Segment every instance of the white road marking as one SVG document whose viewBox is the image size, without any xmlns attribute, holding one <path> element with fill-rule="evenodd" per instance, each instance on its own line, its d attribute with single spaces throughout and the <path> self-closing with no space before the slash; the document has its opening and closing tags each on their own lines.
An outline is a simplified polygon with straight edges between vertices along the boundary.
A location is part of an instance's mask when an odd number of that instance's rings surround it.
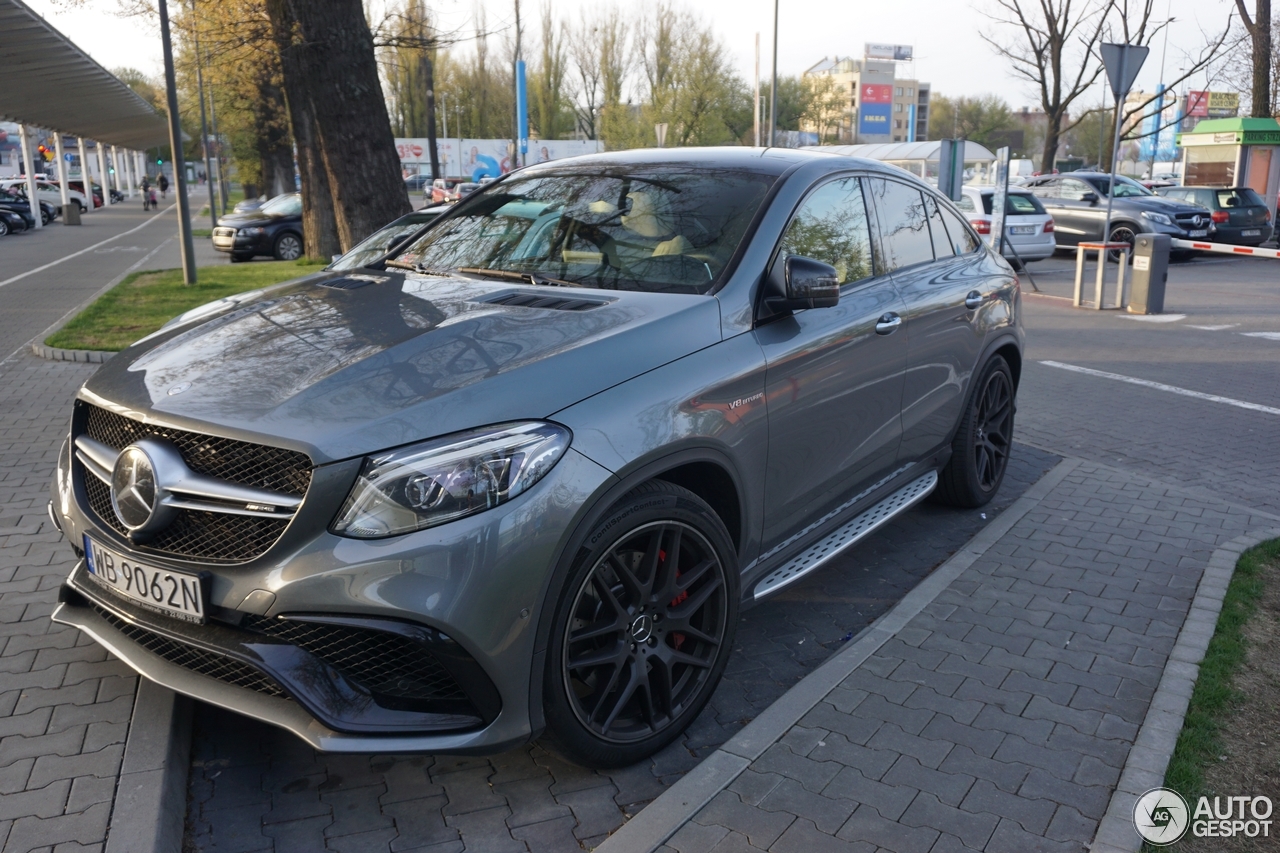
<svg viewBox="0 0 1280 853">
<path fill-rule="evenodd" d="M 0 282 L 0 287 L 16 282 L 31 275 L 41 272 L 71 259 L 92 251 L 122 237 L 136 232 L 173 210 L 177 206 L 174 204 L 134 228 L 111 237 L 85 248 L 43 265 Z"/>
<path fill-rule="evenodd" d="M 1280 341 L 1280 332 L 1256 332 L 1252 333 L 1239 333 L 1244 336 L 1268 339 Z"/>
<path fill-rule="evenodd" d="M 1047 366 L 1088 375 L 1109 379 L 1212 402 L 1220 403 L 1273 415 L 1280 415 L 1280 409 L 1221 396 L 1204 393 L 1143 379 L 1047 360 L 1038 362 Z"/>
<path fill-rule="evenodd" d="M 1138 321 L 1154 323 L 1170 323 L 1179 321 L 1186 318 L 1186 314 L 1168 314 L 1146 315 L 1141 315 L 1119 314 L 1122 318 Z"/>
<path fill-rule="evenodd" d="M 1188 327 L 1202 330 L 1213 331 L 1223 330 L 1237 327 L 1239 323 L 1232 323 L 1234 324 L 1200 325 L 1188 324 Z"/>
</svg>

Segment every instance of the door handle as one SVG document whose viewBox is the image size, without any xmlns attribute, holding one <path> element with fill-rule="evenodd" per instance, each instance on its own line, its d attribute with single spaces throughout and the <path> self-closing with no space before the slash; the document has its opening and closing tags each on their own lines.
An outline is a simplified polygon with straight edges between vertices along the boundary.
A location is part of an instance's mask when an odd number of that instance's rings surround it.
<svg viewBox="0 0 1280 853">
<path fill-rule="evenodd" d="M 880 317 L 876 324 L 875 329 L 876 333 L 880 335 L 887 335 L 892 333 L 901 325 L 902 321 L 900 316 L 892 312 L 888 312 Z"/>
<path fill-rule="evenodd" d="M 979 308 L 984 300 L 984 297 L 976 290 L 970 292 L 966 297 L 964 302 L 966 309 L 973 310 Z"/>
</svg>

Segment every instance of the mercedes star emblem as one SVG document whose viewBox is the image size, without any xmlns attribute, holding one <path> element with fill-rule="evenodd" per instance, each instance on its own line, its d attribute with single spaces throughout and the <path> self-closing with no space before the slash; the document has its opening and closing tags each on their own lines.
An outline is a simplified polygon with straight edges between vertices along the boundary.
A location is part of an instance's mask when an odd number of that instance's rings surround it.
<svg viewBox="0 0 1280 853">
<path fill-rule="evenodd" d="M 150 439 L 144 439 L 125 448 L 118 456 L 112 471 L 110 495 L 113 508 L 118 519 L 133 538 L 145 537 L 167 525 L 173 518 L 176 512 L 165 500 L 167 492 L 163 478 L 157 475 L 157 468 L 172 468 L 172 462 L 166 457 L 177 456 L 177 451 L 165 443 Z"/>
</svg>

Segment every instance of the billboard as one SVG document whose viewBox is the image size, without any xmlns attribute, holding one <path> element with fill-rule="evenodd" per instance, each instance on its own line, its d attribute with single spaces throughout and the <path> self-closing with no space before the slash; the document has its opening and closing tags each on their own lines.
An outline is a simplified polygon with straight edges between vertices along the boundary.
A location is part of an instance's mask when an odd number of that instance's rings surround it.
<svg viewBox="0 0 1280 853">
<path fill-rule="evenodd" d="M 1208 99 L 1209 93 L 1204 91 L 1189 91 L 1186 97 L 1187 99 L 1185 113 L 1188 117 L 1201 118 L 1207 117 L 1208 113 Z"/>
<path fill-rule="evenodd" d="M 1239 94 L 1232 92 L 1208 92 L 1208 117 L 1235 117 L 1239 110 Z"/>
<path fill-rule="evenodd" d="M 865 43 L 864 57 L 868 59 L 876 59 L 896 61 L 911 61 L 913 57 L 913 47 L 909 45 L 901 45 L 870 43 Z"/>
<path fill-rule="evenodd" d="M 475 180 L 487 176 L 497 177 L 516 168 L 509 155 L 510 139 L 460 139 L 456 138 L 437 138 L 437 154 L 443 174 L 452 177 L 467 177 Z M 602 151 L 603 143 L 592 140 L 529 140 L 525 164 L 531 165 L 543 162 Z M 425 138 L 396 138 L 395 143 L 405 176 L 423 171 L 430 163 L 429 141 Z"/>
<path fill-rule="evenodd" d="M 893 100 L 893 86 L 886 84 L 865 84 L 860 87 L 860 96 L 863 104 L 891 104 Z"/>
<path fill-rule="evenodd" d="M 858 132 L 859 136 L 874 135 L 890 135 L 890 121 L 892 104 L 868 104 L 864 102 L 859 111 L 859 121 Z"/>
</svg>

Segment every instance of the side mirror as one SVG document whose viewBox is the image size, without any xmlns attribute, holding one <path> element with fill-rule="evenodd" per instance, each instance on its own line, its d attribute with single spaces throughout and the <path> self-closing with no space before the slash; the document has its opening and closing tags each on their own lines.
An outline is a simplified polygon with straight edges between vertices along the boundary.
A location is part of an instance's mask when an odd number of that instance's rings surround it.
<svg viewBox="0 0 1280 853">
<path fill-rule="evenodd" d="M 342 257 L 342 253 L 336 253 L 331 256 L 331 263 L 338 261 Z"/>
<path fill-rule="evenodd" d="M 1091 205 L 1099 203 L 1100 198 L 1098 194 L 1093 192 L 1087 192 L 1080 197 L 1082 201 Z"/>
<path fill-rule="evenodd" d="M 833 307 L 838 304 L 840 293 L 837 270 L 828 264 L 802 256 L 779 257 L 767 279 L 765 303 L 772 313 L 779 314 L 811 308 Z"/>
<path fill-rule="evenodd" d="M 409 232 L 392 239 L 387 245 L 384 251 L 388 253 L 394 252 L 406 244 L 414 234 L 416 232 Z"/>
</svg>

